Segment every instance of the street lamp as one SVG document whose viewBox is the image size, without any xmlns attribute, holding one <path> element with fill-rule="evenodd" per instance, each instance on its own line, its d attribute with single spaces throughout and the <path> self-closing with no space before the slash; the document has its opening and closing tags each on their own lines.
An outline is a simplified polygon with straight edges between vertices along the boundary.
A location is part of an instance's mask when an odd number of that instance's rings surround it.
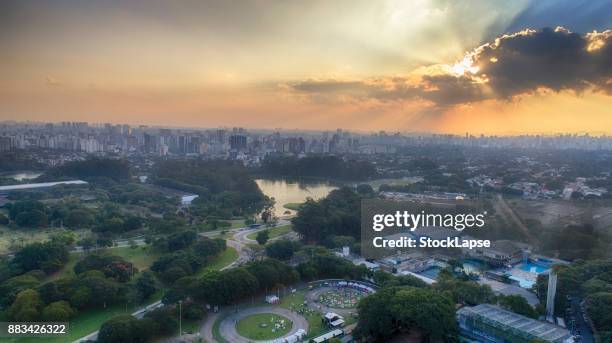
<svg viewBox="0 0 612 343">
<path fill-rule="evenodd" d="M 182 334 L 182 300 L 179 300 L 179 338 Z"/>
</svg>

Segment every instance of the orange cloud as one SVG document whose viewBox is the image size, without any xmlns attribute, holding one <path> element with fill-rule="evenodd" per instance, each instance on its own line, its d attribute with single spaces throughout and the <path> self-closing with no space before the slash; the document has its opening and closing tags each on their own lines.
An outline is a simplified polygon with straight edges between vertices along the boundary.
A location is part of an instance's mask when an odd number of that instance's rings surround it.
<svg viewBox="0 0 612 343">
<path fill-rule="evenodd" d="M 493 99 L 507 99 L 524 94 L 534 92 L 542 88 L 559 92 L 568 90 L 578 92 L 589 90 L 610 93 L 612 76 L 612 30 L 607 30 L 601 33 L 594 32 L 583 35 L 573 33 L 563 28 L 555 29 L 525 30 L 512 34 L 504 35 L 467 53 L 463 59 L 454 65 L 435 65 L 417 70 L 408 76 L 382 77 L 346 81 L 333 79 L 321 80 L 307 80 L 291 84 L 290 88 L 299 93 L 312 95 L 315 99 L 330 99 L 334 97 L 374 98 L 383 101 L 418 99 L 431 102 L 439 109 L 445 110 L 453 106 Z"/>
</svg>

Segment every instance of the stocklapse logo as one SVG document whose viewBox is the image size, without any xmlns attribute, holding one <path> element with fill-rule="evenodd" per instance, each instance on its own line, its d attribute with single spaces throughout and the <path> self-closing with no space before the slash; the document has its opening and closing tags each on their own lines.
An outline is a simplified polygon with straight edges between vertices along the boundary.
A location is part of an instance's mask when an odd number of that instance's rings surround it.
<svg viewBox="0 0 612 343">
<path fill-rule="evenodd" d="M 362 203 L 361 238 L 362 255 L 366 258 L 379 258 L 403 251 L 412 250 L 420 248 L 451 249 L 461 248 L 470 250 L 480 248 L 489 248 L 491 244 L 490 240 L 475 239 L 465 235 L 464 230 L 469 229 L 482 230 L 485 226 L 487 211 L 476 211 L 477 206 L 463 202 L 459 204 L 452 203 L 438 204 L 434 206 L 430 203 L 420 203 L 381 199 L 364 199 Z"/>
</svg>

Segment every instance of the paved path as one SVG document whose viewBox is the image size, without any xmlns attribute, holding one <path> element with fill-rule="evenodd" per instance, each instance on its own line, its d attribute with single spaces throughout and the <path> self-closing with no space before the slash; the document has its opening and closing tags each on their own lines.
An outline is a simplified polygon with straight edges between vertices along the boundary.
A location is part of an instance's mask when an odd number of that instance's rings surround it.
<svg viewBox="0 0 612 343">
<path fill-rule="evenodd" d="M 144 317 L 147 313 L 161 307 L 163 307 L 163 305 L 161 301 L 157 301 L 153 303 L 143 307 L 139 309 L 132 313 L 130 314 L 133 316 L 140 319 Z M 87 341 L 95 341 L 97 338 L 99 331 L 96 331 L 86 336 L 85 336 L 73 341 L 72 343 L 77 343 Z"/>
<path fill-rule="evenodd" d="M 131 246 L 131 244 L 138 246 L 146 245 L 145 238 L 136 238 L 131 240 L 125 239 L 117 240 L 113 240 L 113 245 L 108 247 L 93 247 L 88 249 L 88 251 L 93 251 L 98 250 L 118 248 Z M 80 253 L 86 250 L 81 246 L 74 246 L 70 253 Z"/>
<path fill-rule="evenodd" d="M 200 233 L 199 235 L 205 237 L 214 237 L 220 235 L 223 230 L 237 235 L 245 239 L 226 239 L 227 245 L 234 248 L 238 251 L 239 255 L 238 259 L 220 270 L 223 270 L 236 267 L 246 262 L 250 259 L 250 249 L 246 246 L 249 242 L 245 235 L 265 229 L 265 227 L 260 227 L 253 229 L 246 227 L 232 229 L 212 231 Z M 216 342 L 212 337 L 212 326 L 221 313 L 209 313 L 207 319 L 201 329 L 202 335 L 209 342 Z M 162 307 L 164 305 L 159 301 L 140 309 L 132 314 L 138 318 L 142 318 L 146 312 L 158 307 Z M 93 340 L 97 338 L 98 330 L 74 341 L 79 342 L 89 340 Z M 109 248 L 121 247 L 130 245 L 130 240 L 123 239 L 112 242 L 117 245 Z M 144 238 L 136 238 L 133 240 L 136 245 L 145 245 Z M 285 219 L 280 219 L 275 227 L 289 224 L 290 222 Z M 70 252 L 82 252 L 84 248 L 77 246 Z"/>
<path fill-rule="evenodd" d="M 236 323 L 240 320 L 250 315 L 264 313 L 273 313 L 288 318 L 293 322 L 291 330 L 287 334 L 281 337 L 286 337 L 292 335 L 301 329 L 307 332 L 308 330 L 308 323 L 306 319 L 295 312 L 284 308 L 267 306 L 259 307 L 248 308 L 229 315 L 220 324 L 219 331 L 226 341 L 234 343 L 248 343 L 253 341 L 239 335 L 236 329 Z M 211 317 L 207 319 L 210 321 Z"/>
</svg>

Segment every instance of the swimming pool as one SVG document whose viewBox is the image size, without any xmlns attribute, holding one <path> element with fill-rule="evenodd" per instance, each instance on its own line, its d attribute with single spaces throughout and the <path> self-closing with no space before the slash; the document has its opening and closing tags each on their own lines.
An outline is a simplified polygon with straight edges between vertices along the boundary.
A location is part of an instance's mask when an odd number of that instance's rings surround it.
<svg viewBox="0 0 612 343">
<path fill-rule="evenodd" d="M 418 273 L 418 274 L 426 277 L 430 279 L 436 280 L 439 273 L 442 268 L 437 266 L 432 266 L 434 267 L 430 267 L 423 271 Z"/>
<path fill-rule="evenodd" d="M 518 281 L 520 286 L 524 288 L 531 288 L 536 282 L 538 275 L 545 272 L 551 268 L 549 267 L 539 265 L 530 261 L 526 261 L 517 265 L 508 271 L 510 279 Z"/>
<path fill-rule="evenodd" d="M 551 268 L 536 264 L 530 261 L 526 261 L 516 266 L 517 267 L 524 271 L 532 273 L 539 274 L 545 272 Z"/>
</svg>

